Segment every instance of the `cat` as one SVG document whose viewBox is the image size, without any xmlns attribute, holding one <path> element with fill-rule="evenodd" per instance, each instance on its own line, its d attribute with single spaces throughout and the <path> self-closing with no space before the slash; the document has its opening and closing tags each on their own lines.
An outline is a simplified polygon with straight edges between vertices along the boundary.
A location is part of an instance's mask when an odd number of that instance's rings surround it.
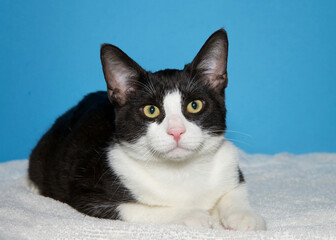
<svg viewBox="0 0 336 240">
<path fill-rule="evenodd" d="M 155 72 L 146 71 L 115 45 L 105 44 L 101 45 L 101 59 L 103 71 L 107 86 L 107 92 L 101 91 L 89 94 L 74 107 L 58 118 L 49 131 L 45 133 L 31 153 L 29 160 L 28 176 L 41 195 L 66 203 L 82 213 L 99 218 L 116 219 L 130 222 L 176 224 L 213 228 L 218 227 L 235 230 L 265 230 L 266 224 L 262 217 L 253 211 L 249 204 L 244 176 L 238 165 L 239 156 L 237 148 L 224 137 L 226 125 L 225 89 L 228 83 L 227 70 L 228 42 L 227 34 L 224 29 L 220 29 L 210 36 L 191 63 L 186 65 L 183 70 L 168 69 Z"/>
</svg>

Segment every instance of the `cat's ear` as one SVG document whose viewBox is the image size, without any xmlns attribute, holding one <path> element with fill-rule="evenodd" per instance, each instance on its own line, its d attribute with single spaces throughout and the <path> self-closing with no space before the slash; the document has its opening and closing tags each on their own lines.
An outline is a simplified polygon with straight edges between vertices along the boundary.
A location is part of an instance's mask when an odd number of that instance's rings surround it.
<svg viewBox="0 0 336 240">
<path fill-rule="evenodd" d="M 141 77 L 146 72 L 141 67 L 121 50 L 117 47 L 113 45 L 109 44 L 103 44 L 101 47 L 100 56 L 105 79 L 106 80 L 108 96 L 111 102 L 115 102 L 122 106 L 127 100 L 128 95 L 133 93 L 136 87 L 136 83 Z"/>
<path fill-rule="evenodd" d="M 226 31 L 224 29 L 220 29 L 212 34 L 205 43 L 194 59 L 190 65 L 191 69 L 193 75 L 198 75 L 202 77 L 206 83 L 208 85 L 217 92 L 222 94 L 227 85 L 228 80 L 227 75 L 227 67 L 228 45 L 228 40 Z"/>
</svg>

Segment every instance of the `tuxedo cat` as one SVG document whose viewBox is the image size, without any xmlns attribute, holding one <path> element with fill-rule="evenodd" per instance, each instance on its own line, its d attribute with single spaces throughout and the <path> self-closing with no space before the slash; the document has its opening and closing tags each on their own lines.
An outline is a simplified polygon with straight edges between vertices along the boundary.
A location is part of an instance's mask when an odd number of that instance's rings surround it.
<svg viewBox="0 0 336 240">
<path fill-rule="evenodd" d="M 101 60 L 108 92 L 96 92 L 88 95 L 74 107 L 57 119 L 51 129 L 45 133 L 30 155 L 29 168 L 29 178 L 43 196 L 47 196 L 68 204 L 82 213 L 101 218 L 116 219 L 131 222 L 181 224 L 189 226 L 218 227 L 237 230 L 262 230 L 266 228 L 264 220 L 250 208 L 244 177 L 238 165 L 239 156 L 237 148 L 224 138 L 226 126 L 225 90 L 228 81 L 227 70 L 228 41 L 226 31 L 221 29 L 210 36 L 192 62 L 186 65 L 183 70 L 168 69 L 152 73 L 145 70 L 118 48 L 109 44 L 103 44 L 101 48 Z"/>
</svg>

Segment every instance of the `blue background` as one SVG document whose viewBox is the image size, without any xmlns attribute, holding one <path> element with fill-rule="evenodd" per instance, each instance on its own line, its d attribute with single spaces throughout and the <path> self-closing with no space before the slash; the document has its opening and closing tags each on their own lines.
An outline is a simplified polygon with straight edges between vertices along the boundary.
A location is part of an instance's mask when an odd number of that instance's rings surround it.
<svg viewBox="0 0 336 240">
<path fill-rule="evenodd" d="M 336 1 L 176 1 L 10 1 L 0 1 L 0 72 L 1 76 L 0 113 L 0 161 L 22 158 L 26 158 L 40 137 L 60 114 L 78 102 L 86 93 L 98 90 L 106 90 L 99 58 L 100 44 L 105 42 L 117 45 L 147 70 L 155 71 L 164 68 L 180 68 L 191 61 L 207 38 L 220 27 L 224 27 L 228 32 L 230 42 L 228 67 L 229 83 L 227 90 L 228 128 L 227 138 L 231 139 L 240 147 L 250 153 L 275 153 L 284 151 L 298 154 L 310 152 L 336 152 Z"/>
</svg>

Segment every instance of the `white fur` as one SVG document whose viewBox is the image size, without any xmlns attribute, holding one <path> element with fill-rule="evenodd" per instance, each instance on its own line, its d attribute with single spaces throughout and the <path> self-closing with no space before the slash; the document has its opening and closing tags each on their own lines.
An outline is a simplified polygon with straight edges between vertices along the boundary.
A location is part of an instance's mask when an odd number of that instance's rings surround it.
<svg viewBox="0 0 336 240">
<path fill-rule="evenodd" d="M 38 194 L 40 194 L 40 191 L 37 185 L 27 177 L 26 181 L 26 185 L 29 190 L 33 193 Z"/>
<path fill-rule="evenodd" d="M 253 219 L 254 214 L 251 218 L 251 211 L 246 196 L 246 189 L 244 185 L 239 185 L 238 178 L 238 152 L 236 147 L 222 137 L 212 136 L 202 130 L 195 124 L 187 120 L 183 115 L 181 109 L 181 96 L 177 91 L 167 95 L 164 100 L 165 119 L 159 124 L 153 122 L 149 127 L 147 133 L 134 144 L 118 144 L 111 148 L 108 153 L 110 165 L 114 169 L 128 189 L 132 192 L 138 203 L 121 204 L 118 208 L 119 214 L 123 220 L 131 222 L 142 222 L 175 223 L 194 226 L 213 227 L 221 224 L 225 227 L 245 230 L 262 229 L 262 226 L 254 225 L 250 221 L 246 221 L 245 218 Z M 181 118 L 186 129 L 178 143 L 167 132 L 169 116 L 177 116 Z M 242 226 L 236 224 L 239 218 L 244 211 Z M 233 213 L 234 217 L 230 218 Z"/>
</svg>

